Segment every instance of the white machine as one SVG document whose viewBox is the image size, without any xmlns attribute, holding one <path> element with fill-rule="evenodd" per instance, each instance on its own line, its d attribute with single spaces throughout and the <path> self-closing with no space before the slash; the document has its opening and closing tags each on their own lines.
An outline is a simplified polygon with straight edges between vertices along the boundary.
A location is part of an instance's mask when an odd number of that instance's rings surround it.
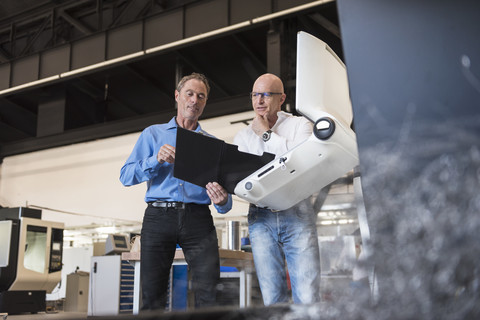
<svg viewBox="0 0 480 320">
<path fill-rule="evenodd" d="M 88 300 L 88 316 L 110 316 L 125 313 L 132 313 L 133 309 L 134 283 L 134 267 L 127 261 L 121 260 L 121 255 L 108 255 L 92 257 L 91 262 L 91 267 Z"/>
<path fill-rule="evenodd" d="M 310 196 L 337 179 L 358 165 L 358 157 L 356 135 L 350 127 L 353 117 L 349 93 L 347 75 L 345 66 L 335 53 L 322 41 L 304 32 L 299 32 L 297 38 L 297 66 L 296 105 L 297 111 L 314 123 L 313 133 L 311 137 L 298 146 L 272 161 L 244 179 L 237 184 L 234 191 L 237 196 L 259 206 L 277 210 L 287 209 Z"/>
<path fill-rule="evenodd" d="M 133 309 L 134 285 L 134 267 L 128 261 L 122 260 L 121 253 L 130 251 L 130 243 L 128 235 L 116 234 L 109 234 L 106 240 L 104 256 L 95 256 L 91 258 L 91 262 L 90 283 L 88 289 L 88 306 L 87 315 L 93 316 L 116 315 L 122 313 L 131 313 Z"/>
<path fill-rule="evenodd" d="M 19 313 L 46 311 L 46 293 L 51 293 L 60 281 L 61 277 L 63 246 L 63 235 L 64 223 L 41 220 L 41 211 L 29 208 L 1 208 L 0 213 L 0 231 L 1 235 L 0 252 L 0 312 L 6 312 L 10 314 Z"/>
</svg>

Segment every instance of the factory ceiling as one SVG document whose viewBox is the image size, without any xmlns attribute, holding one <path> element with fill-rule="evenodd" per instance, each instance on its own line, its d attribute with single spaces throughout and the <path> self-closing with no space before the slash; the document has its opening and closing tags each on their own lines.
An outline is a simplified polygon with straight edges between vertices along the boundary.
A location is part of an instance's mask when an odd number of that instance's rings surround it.
<svg viewBox="0 0 480 320">
<path fill-rule="evenodd" d="M 212 90 L 203 117 L 208 118 L 250 110 L 248 94 L 256 77 L 268 71 L 279 74 L 285 82 L 288 97 L 286 109 L 294 113 L 295 95 L 296 33 L 303 30 L 325 41 L 342 58 L 342 49 L 335 1 L 249 0 L 6 0 L 0 2 L 0 160 L 6 156 L 139 131 L 150 124 L 167 121 L 176 113 L 174 97 L 175 84 L 181 76 L 194 72 L 204 73 L 210 79 Z"/>
</svg>

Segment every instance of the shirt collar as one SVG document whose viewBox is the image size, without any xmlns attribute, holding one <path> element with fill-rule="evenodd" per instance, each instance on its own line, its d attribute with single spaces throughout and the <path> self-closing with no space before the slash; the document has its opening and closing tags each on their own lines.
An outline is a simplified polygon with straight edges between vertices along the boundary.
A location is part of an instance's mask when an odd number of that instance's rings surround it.
<svg viewBox="0 0 480 320">
<path fill-rule="evenodd" d="M 284 120 L 286 118 L 290 117 L 291 115 L 292 114 L 282 111 L 281 111 L 277 112 L 277 114 L 278 118 Z"/>
<path fill-rule="evenodd" d="M 278 113 L 277 111 L 277 120 L 273 126 L 272 129 L 279 125 L 283 121 L 291 116 L 291 114 L 283 111 L 279 111 Z"/>
<path fill-rule="evenodd" d="M 167 129 L 175 129 L 179 126 L 178 125 L 176 121 L 176 116 L 175 116 L 168 122 L 167 127 Z M 200 123 L 198 121 L 197 123 L 197 128 L 193 131 L 198 132 L 205 133 L 201 127 Z"/>
</svg>

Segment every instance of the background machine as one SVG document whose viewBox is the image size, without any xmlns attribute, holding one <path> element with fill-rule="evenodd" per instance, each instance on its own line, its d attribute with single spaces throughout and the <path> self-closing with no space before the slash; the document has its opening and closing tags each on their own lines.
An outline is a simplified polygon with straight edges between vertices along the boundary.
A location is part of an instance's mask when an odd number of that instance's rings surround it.
<svg viewBox="0 0 480 320">
<path fill-rule="evenodd" d="M 101 256 L 95 256 L 91 258 L 91 267 L 88 300 L 88 316 L 100 316 L 115 315 L 125 313 L 131 313 L 133 309 L 134 285 L 134 268 L 127 260 L 122 260 L 121 253 L 130 251 L 130 241 L 128 236 L 119 234 L 109 234 L 106 240 L 105 249 L 105 255 Z"/>
<path fill-rule="evenodd" d="M 29 312 L 34 313 L 46 310 L 46 292 L 51 293 L 61 280 L 63 237 L 64 224 L 60 223 L 41 220 L 41 210 L 22 207 L 18 208 L 0 208 L 0 312 L 12 313 L 22 313 Z"/>
</svg>

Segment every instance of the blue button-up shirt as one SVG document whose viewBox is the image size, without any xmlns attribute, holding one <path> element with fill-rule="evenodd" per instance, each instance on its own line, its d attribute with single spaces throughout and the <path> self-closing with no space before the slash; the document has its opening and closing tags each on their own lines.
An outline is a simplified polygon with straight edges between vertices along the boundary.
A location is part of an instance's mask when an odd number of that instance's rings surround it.
<svg viewBox="0 0 480 320">
<path fill-rule="evenodd" d="M 124 186 L 135 185 L 147 181 L 147 189 L 145 197 L 145 202 L 150 202 L 159 200 L 164 201 L 175 201 L 187 203 L 206 204 L 211 204 L 211 200 L 208 196 L 205 188 L 193 184 L 173 177 L 174 165 L 166 162 L 160 164 L 157 160 L 157 154 L 163 144 L 168 144 L 175 147 L 176 143 L 177 124 L 174 116 L 168 123 L 153 125 L 146 128 L 141 134 L 135 145 L 131 154 L 122 168 L 120 174 L 120 180 Z M 219 213 L 227 213 L 232 207 L 232 198 L 229 194 L 227 203 L 222 206 L 214 205 Z M 194 132 L 199 132 L 211 136 L 201 129 L 200 123 Z"/>
</svg>

